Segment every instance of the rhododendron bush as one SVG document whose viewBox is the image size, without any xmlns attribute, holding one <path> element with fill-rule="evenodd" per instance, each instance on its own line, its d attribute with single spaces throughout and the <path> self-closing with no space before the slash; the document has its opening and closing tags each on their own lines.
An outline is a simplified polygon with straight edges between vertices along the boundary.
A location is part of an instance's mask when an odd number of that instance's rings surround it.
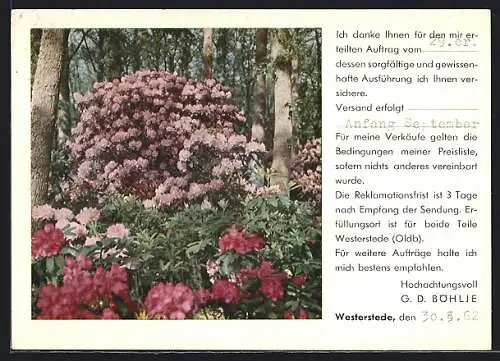
<svg viewBox="0 0 500 361">
<path fill-rule="evenodd" d="M 99 208 L 86 207 L 75 211 L 65 208 L 54 208 L 48 205 L 34 207 L 32 212 L 33 226 L 32 246 L 33 268 L 33 317 L 43 319 L 120 319 L 124 318 L 157 319 L 213 318 L 211 314 L 218 314 L 217 318 L 231 319 L 262 318 L 321 318 L 321 297 L 320 230 L 312 222 L 306 205 L 287 200 L 284 196 L 250 197 L 241 203 L 240 208 L 228 208 L 223 201 L 213 204 L 207 201 L 192 205 L 172 216 L 167 216 L 159 210 L 144 207 L 140 198 L 112 195 L 105 198 Z M 282 234 L 263 231 L 264 223 Z"/>
<path fill-rule="evenodd" d="M 296 182 L 300 187 L 302 192 L 306 198 L 310 200 L 321 210 L 321 205 L 322 174 L 321 165 L 321 138 L 315 138 L 307 141 L 292 162 L 292 180 Z"/>
<path fill-rule="evenodd" d="M 246 117 L 230 102 L 231 94 L 228 88 L 212 80 L 198 81 L 189 80 L 168 72 L 140 71 L 110 82 L 94 83 L 94 90 L 85 94 L 75 94 L 75 101 L 82 116 L 67 143 L 73 165 L 69 180 L 61 186 L 71 200 L 115 191 L 137 195 L 146 200 L 148 205 L 169 208 L 185 201 L 197 199 L 208 193 L 219 194 L 221 190 L 242 191 L 257 191 L 243 177 L 252 155 L 266 151 L 263 144 L 247 140 L 246 136 L 237 132 L 238 125 L 246 123 Z"/>
</svg>

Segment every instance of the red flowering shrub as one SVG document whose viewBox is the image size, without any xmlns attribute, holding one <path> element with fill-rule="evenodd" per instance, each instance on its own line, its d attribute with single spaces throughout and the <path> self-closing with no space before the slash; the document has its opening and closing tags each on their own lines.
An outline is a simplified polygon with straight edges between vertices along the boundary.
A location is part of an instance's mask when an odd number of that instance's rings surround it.
<svg viewBox="0 0 500 361">
<path fill-rule="evenodd" d="M 254 251 L 258 251 L 264 247 L 264 243 L 263 239 L 259 235 L 255 234 L 248 235 L 246 230 L 239 230 L 234 227 L 230 227 L 227 231 L 223 233 L 219 239 L 219 247 L 222 252 L 233 250 L 237 253 L 242 254 Z"/>
<path fill-rule="evenodd" d="M 148 315 L 153 317 L 158 316 L 169 319 L 183 319 L 195 310 L 195 294 L 191 289 L 182 283 L 174 284 L 168 282 L 166 283 L 158 283 L 153 286 L 148 293 L 144 301 Z"/>
<path fill-rule="evenodd" d="M 94 91 L 83 94 L 75 94 L 75 100 L 82 118 L 73 131 L 67 145 L 75 166 L 70 177 L 73 181 L 62 186 L 73 200 L 88 193 L 116 191 L 135 194 L 145 199 L 150 199 L 159 206 L 170 206 L 186 200 L 192 200 L 210 191 L 238 185 L 243 189 L 249 185 L 241 176 L 251 153 L 265 151 L 263 144 L 250 141 L 244 136 L 236 133 L 234 126 L 247 120 L 230 101 L 231 94 L 228 88 L 211 80 L 197 82 L 166 72 L 140 71 L 110 82 L 94 83 Z"/>
<path fill-rule="evenodd" d="M 275 302 L 278 300 L 283 298 L 284 294 L 284 288 L 283 281 L 289 278 L 285 272 L 274 269 L 271 262 L 265 260 L 256 268 L 241 268 L 238 274 L 237 278 L 242 285 L 253 279 L 258 279 L 260 283 L 258 290 L 265 298 Z"/>
<path fill-rule="evenodd" d="M 212 295 L 210 289 L 200 288 L 202 289 L 199 289 L 194 292 L 197 305 L 203 305 L 207 304 L 211 299 L 212 301 Z"/>
<path fill-rule="evenodd" d="M 303 274 L 301 274 L 294 276 L 292 279 L 292 283 L 293 283 L 298 286 L 302 286 L 306 283 L 307 279 L 307 276 Z"/>
<path fill-rule="evenodd" d="M 288 259 L 279 256 L 287 251 L 275 252 L 276 246 L 289 240 L 302 239 L 305 244 L 310 234 L 281 236 L 277 231 L 268 235 L 264 229 L 228 216 L 217 225 L 217 230 L 195 229 L 178 235 L 179 230 L 190 227 L 200 214 L 201 205 L 197 205 L 191 217 L 186 217 L 186 223 L 172 223 L 164 231 L 167 236 L 156 239 L 152 235 L 137 233 L 164 218 L 155 218 L 162 210 L 145 210 L 135 197 L 126 197 L 134 200 L 144 217 L 126 217 L 120 212 L 132 212 L 118 202 L 108 203 L 102 209 L 84 208 L 78 213 L 65 208 L 55 209 L 47 205 L 35 207 L 32 213 L 34 228 L 43 227 L 33 233 L 33 256 L 42 257 L 32 261 L 33 282 L 32 287 L 33 319 L 118 319 L 127 318 L 150 319 L 173 319 L 221 317 L 227 319 L 317 318 L 321 311 L 321 287 L 316 265 L 310 266 L 299 257 Z M 67 242 L 62 232 L 69 233 L 73 223 L 82 227 L 86 236 Z M 182 251 L 171 260 L 171 250 L 161 248 L 165 242 Z M 110 254 L 120 250 L 127 256 L 127 263 Z M 156 263 L 142 263 L 141 257 L 160 258 Z M 195 260 L 190 268 L 186 268 L 192 260 L 184 258 L 188 249 Z M 225 227 L 230 222 L 240 225 L 244 224 L 254 232 L 240 226 Z M 210 213 L 204 212 L 205 222 L 219 219 L 205 217 Z M 201 241 L 207 240 L 212 243 L 204 248 Z M 76 257 L 63 257 L 67 254 L 80 254 Z M 259 234 L 266 234 L 267 244 Z M 213 242 L 219 240 L 219 251 Z M 136 225 L 137 219 L 141 219 L 141 227 Z M 309 250 L 304 243 L 301 249 Z M 164 272 L 167 265 L 172 268 Z"/>
<path fill-rule="evenodd" d="M 297 316 L 299 317 L 295 317 L 294 312 L 293 314 L 292 310 L 288 309 L 283 312 L 283 318 L 286 319 L 297 319 L 295 318 L 302 319 L 306 319 L 308 318 L 308 314 L 306 310 L 305 310 L 301 307 L 299 310 Z"/>
<path fill-rule="evenodd" d="M 112 309 L 110 308 L 106 308 L 102 311 L 102 315 L 101 319 L 120 319 L 119 315 Z"/>
<path fill-rule="evenodd" d="M 298 153 L 292 162 L 291 169 L 291 180 L 295 181 L 300 187 L 303 194 L 314 202 L 316 205 L 321 206 L 322 186 L 321 152 L 321 138 L 315 138 L 317 139 L 308 140 L 302 149 Z"/>
<path fill-rule="evenodd" d="M 114 263 L 109 272 L 98 266 L 95 272 L 91 272 L 92 262 L 87 256 L 80 254 L 76 260 L 68 256 L 65 261 L 63 283 L 60 288 L 50 284 L 41 287 L 37 305 L 41 312 L 37 319 L 120 319 L 114 297 L 118 297 L 132 310 L 134 305 L 129 295 L 128 277 L 127 272 Z"/>
<path fill-rule="evenodd" d="M 211 299 L 221 301 L 228 304 L 236 304 L 240 302 L 241 295 L 239 287 L 235 284 L 226 279 L 220 279 L 215 281 L 211 288 Z"/>
<path fill-rule="evenodd" d="M 282 299 L 284 295 L 284 290 L 282 280 L 282 278 L 278 277 L 269 277 L 261 280 L 261 284 L 259 290 L 266 298 L 275 302 L 279 299 Z"/>
<path fill-rule="evenodd" d="M 283 318 L 286 319 L 294 319 L 293 314 L 291 310 L 288 309 L 283 312 Z"/>
<path fill-rule="evenodd" d="M 43 228 L 36 231 L 32 238 L 32 256 L 37 257 L 48 257 L 52 256 L 57 255 L 68 242 L 65 238 L 63 232 L 59 229 L 55 228 L 54 224 L 46 224 Z"/>
</svg>

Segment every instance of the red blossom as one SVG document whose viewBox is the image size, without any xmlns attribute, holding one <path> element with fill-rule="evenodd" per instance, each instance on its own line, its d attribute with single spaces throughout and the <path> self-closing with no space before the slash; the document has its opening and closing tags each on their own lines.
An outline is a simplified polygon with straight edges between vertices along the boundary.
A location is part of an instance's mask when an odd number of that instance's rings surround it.
<svg viewBox="0 0 500 361">
<path fill-rule="evenodd" d="M 241 296 L 239 288 L 233 283 L 226 279 L 220 279 L 215 281 L 211 287 L 212 299 L 222 301 L 229 304 L 234 304 L 239 303 Z"/>
<path fill-rule="evenodd" d="M 237 275 L 237 279 L 241 284 L 245 284 L 250 280 L 258 278 L 260 281 L 259 292 L 272 301 L 276 301 L 283 298 L 284 294 L 284 289 L 283 282 L 288 276 L 285 272 L 274 269 L 272 263 L 265 259 L 257 268 L 242 268 Z"/>
<path fill-rule="evenodd" d="M 292 278 L 292 281 L 295 285 L 300 286 L 304 285 L 307 281 L 307 276 L 303 274 L 298 274 Z"/>
<path fill-rule="evenodd" d="M 255 250 L 259 250 L 264 248 L 264 240 L 259 235 L 255 234 L 251 234 L 247 239 L 247 242 L 251 248 Z"/>
<path fill-rule="evenodd" d="M 202 288 L 195 291 L 195 298 L 198 305 L 204 305 L 209 302 L 212 298 L 212 295 L 209 289 Z"/>
<path fill-rule="evenodd" d="M 274 277 L 273 276 L 262 279 L 260 285 L 259 290 L 266 298 L 275 302 L 279 299 L 282 299 L 284 295 L 284 288 L 282 282 L 282 277 Z"/>
<path fill-rule="evenodd" d="M 114 319 L 118 319 L 120 318 L 118 314 L 116 314 L 116 313 L 113 309 L 109 308 L 105 308 L 102 312 L 102 315 L 101 319 L 110 319 L 108 320 Z"/>
<path fill-rule="evenodd" d="M 254 279 L 258 277 L 258 268 L 252 269 L 254 268 L 241 268 L 239 272 L 236 274 L 236 278 L 239 283 L 244 284 L 248 282 L 249 280 Z"/>
<path fill-rule="evenodd" d="M 286 319 L 297 319 L 294 315 L 291 309 L 286 309 L 283 313 L 283 318 Z M 302 306 L 299 310 L 298 315 L 298 319 L 308 319 L 308 314 L 304 308 L 303 310 Z"/>
<path fill-rule="evenodd" d="M 66 256 L 63 274 L 63 283 L 60 288 L 50 284 L 40 288 L 40 294 L 37 304 L 41 311 L 39 319 L 114 319 L 119 318 L 118 311 L 113 299 L 115 295 L 123 300 L 130 310 L 134 310 L 134 305 L 129 295 L 128 276 L 125 270 L 116 264 L 112 264 L 110 272 L 99 267 L 92 273 L 92 261 L 86 256 L 82 254 L 75 259 Z"/>
<path fill-rule="evenodd" d="M 252 234 L 248 236 L 246 230 L 242 230 L 240 231 L 233 226 L 229 228 L 223 233 L 219 239 L 219 247 L 222 252 L 233 250 L 237 253 L 244 254 L 249 252 L 261 250 L 264 246 L 263 238 L 256 234 Z"/>
<path fill-rule="evenodd" d="M 302 308 L 300 308 L 299 311 L 299 319 L 307 319 L 308 317 L 308 313 Z"/>
<path fill-rule="evenodd" d="M 181 283 L 173 284 L 169 282 L 164 283 L 157 283 L 149 290 L 144 303 L 149 316 L 159 316 L 171 319 L 184 319 L 189 314 L 195 310 L 195 293 L 188 287 Z"/>
<path fill-rule="evenodd" d="M 314 245 L 319 241 L 316 240 L 307 240 L 306 243 L 310 246 L 312 247 Z"/>
<path fill-rule="evenodd" d="M 288 309 L 283 312 L 283 318 L 286 319 L 294 319 L 294 318 L 293 314 L 291 310 Z"/>
<path fill-rule="evenodd" d="M 32 256 L 37 257 L 49 257 L 57 255 L 68 242 L 64 237 L 64 235 L 62 231 L 56 228 L 54 224 L 46 224 L 43 228 L 36 231 L 32 238 Z"/>
</svg>

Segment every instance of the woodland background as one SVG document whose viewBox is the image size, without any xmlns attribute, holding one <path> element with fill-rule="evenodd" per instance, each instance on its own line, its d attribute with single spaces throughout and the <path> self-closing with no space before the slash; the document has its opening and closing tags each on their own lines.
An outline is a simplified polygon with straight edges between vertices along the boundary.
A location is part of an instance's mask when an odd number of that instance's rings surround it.
<svg viewBox="0 0 500 361">
<path fill-rule="evenodd" d="M 214 29 L 61 29 L 47 35 L 45 47 L 41 49 L 42 29 L 31 29 L 31 64 L 32 84 L 53 84 L 32 89 L 32 178 L 32 204 L 42 204 L 55 197 L 58 189 L 49 189 L 49 196 L 46 190 L 49 184 L 56 185 L 64 169 L 57 170 L 63 163 L 60 150 L 80 118 L 72 94 L 88 92 L 95 82 L 109 81 L 142 69 L 173 72 L 190 79 L 213 78 L 232 90 L 232 100 L 250 121 L 247 131 L 254 139 L 264 142 L 267 150 L 274 151 L 274 168 L 282 177 L 288 177 L 289 170 L 283 165 L 308 139 L 321 138 L 321 29 L 262 29 L 240 28 L 234 29 L 218 28 Z M 283 129 L 281 140 L 275 137 L 279 129 Z"/>
</svg>

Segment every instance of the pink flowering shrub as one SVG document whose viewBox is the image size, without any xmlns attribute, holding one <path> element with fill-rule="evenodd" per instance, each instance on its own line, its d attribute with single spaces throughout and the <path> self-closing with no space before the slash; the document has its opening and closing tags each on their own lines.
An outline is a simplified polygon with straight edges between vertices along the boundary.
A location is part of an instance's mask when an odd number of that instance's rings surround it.
<svg viewBox="0 0 500 361">
<path fill-rule="evenodd" d="M 211 191 L 232 190 L 244 190 L 249 184 L 243 177 L 251 152 L 264 152 L 264 144 L 248 141 L 246 136 L 236 133 L 235 125 L 246 122 L 244 115 L 230 102 L 231 94 L 228 88 L 212 80 L 194 81 L 166 72 L 140 71 L 109 82 L 95 83 L 93 92 L 74 95 L 81 118 L 66 145 L 70 152 L 74 167 L 70 175 L 72 181 L 61 186 L 73 200 L 91 194 L 117 192 L 134 194 L 151 201 L 150 205 L 169 207 L 186 201 L 197 199 Z"/>
<path fill-rule="evenodd" d="M 320 208 L 321 206 L 322 173 L 321 166 L 321 138 L 315 138 L 317 139 L 308 140 L 302 149 L 298 153 L 292 162 L 291 171 L 291 179 L 299 185 L 303 194 Z"/>
<path fill-rule="evenodd" d="M 43 228 L 38 230 L 32 237 L 32 257 L 48 257 L 52 256 L 57 255 L 68 242 L 65 238 L 63 232 L 52 224 L 46 224 Z"/>
<path fill-rule="evenodd" d="M 243 254 L 253 251 L 258 251 L 264 247 L 264 241 L 259 235 L 255 234 L 248 235 L 246 230 L 239 230 L 234 227 L 230 227 L 219 239 L 219 247 L 222 252 L 233 250 L 238 253 Z"/>
<path fill-rule="evenodd" d="M 239 208 L 229 207 L 223 202 L 206 201 L 190 205 L 171 216 L 155 207 L 149 209 L 136 197 L 113 194 L 103 198 L 97 208 L 57 208 L 47 205 L 33 207 L 32 260 L 32 292 L 33 318 L 57 319 L 82 318 L 111 319 L 133 318 L 142 319 L 198 319 L 213 311 L 227 319 L 270 319 L 274 318 L 295 319 L 321 317 L 321 231 L 312 221 L 310 204 L 288 199 L 284 195 L 244 198 Z"/>
<path fill-rule="evenodd" d="M 128 237 L 130 232 L 129 231 L 123 224 L 119 223 L 118 224 L 114 224 L 108 227 L 106 232 L 106 236 L 109 238 L 120 238 L 120 239 Z"/>
<path fill-rule="evenodd" d="M 121 319 L 116 301 L 117 296 L 131 312 L 135 310 L 135 305 L 130 298 L 127 272 L 116 264 L 112 264 L 110 271 L 105 271 L 101 266 L 92 271 L 93 263 L 87 256 L 81 254 L 75 259 L 66 256 L 64 268 L 63 284 L 59 287 L 52 284 L 48 284 L 41 287 L 37 305 L 40 311 L 36 319 Z"/>
<path fill-rule="evenodd" d="M 206 305 L 214 307 L 222 306 L 226 318 L 315 318 L 321 309 L 318 304 L 319 284 L 304 273 L 293 274 L 289 269 L 284 269 L 279 260 L 271 260 L 266 258 L 266 243 L 260 235 L 232 225 L 219 236 L 219 251 L 214 258 L 208 261 L 205 266 L 211 285 L 196 291 L 195 296 L 199 307 Z"/>
<path fill-rule="evenodd" d="M 69 244 L 74 246 L 76 241 L 83 240 L 88 234 L 86 225 L 92 221 L 96 221 L 100 219 L 101 215 L 99 210 L 95 208 L 84 208 L 75 216 L 72 210 L 65 208 L 53 208 L 50 204 L 39 205 L 32 208 L 32 226 L 34 229 L 34 233 L 32 237 L 32 255 L 35 257 L 50 257 L 58 254 L 64 246 Z"/>
<path fill-rule="evenodd" d="M 148 315 L 153 317 L 157 316 L 168 319 L 184 319 L 188 315 L 192 314 L 195 309 L 195 294 L 191 289 L 182 283 L 174 284 L 168 282 L 164 283 L 157 283 L 151 288 L 146 297 L 144 302 L 146 309 Z"/>
</svg>

